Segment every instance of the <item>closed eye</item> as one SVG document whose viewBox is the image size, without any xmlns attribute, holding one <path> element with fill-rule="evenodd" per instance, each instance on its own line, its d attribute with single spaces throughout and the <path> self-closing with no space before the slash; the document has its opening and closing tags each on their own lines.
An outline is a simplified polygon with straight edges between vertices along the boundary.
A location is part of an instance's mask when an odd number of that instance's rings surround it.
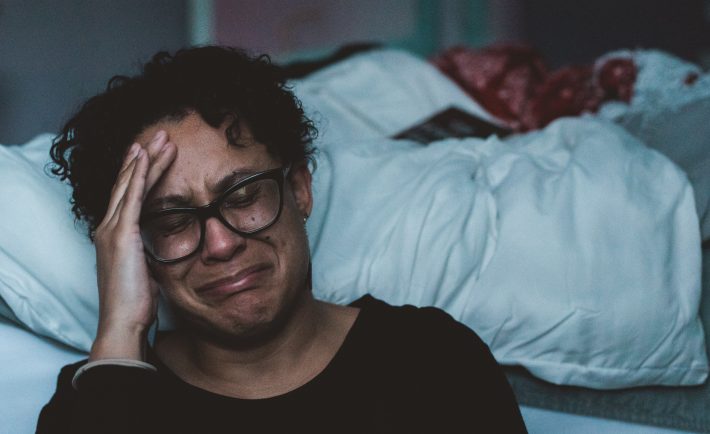
<svg viewBox="0 0 710 434">
<path fill-rule="evenodd" d="M 152 227 L 155 234 L 165 237 L 180 233 L 188 228 L 194 221 L 194 216 L 187 214 L 173 214 L 158 218 L 149 225 Z"/>
<path fill-rule="evenodd" d="M 257 201 L 261 194 L 261 189 L 257 182 L 240 188 L 229 194 L 222 203 L 222 208 L 230 209 L 246 207 L 251 205 Z"/>
</svg>

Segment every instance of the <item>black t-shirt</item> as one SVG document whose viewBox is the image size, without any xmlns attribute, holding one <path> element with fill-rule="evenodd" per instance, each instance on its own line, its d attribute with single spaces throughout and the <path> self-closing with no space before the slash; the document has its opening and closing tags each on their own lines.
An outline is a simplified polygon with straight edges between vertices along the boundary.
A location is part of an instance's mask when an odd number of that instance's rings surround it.
<svg viewBox="0 0 710 434">
<path fill-rule="evenodd" d="M 78 392 L 71 387 L 72 376 L 85 361 L 64 367 L 59 376 L 57 390 L 40 415 L 37 434 L 73 433 L 363 433 L 526 433 L 516 401 L 503 373 L 486 346 L 475 333 L 437 308 L 394 307 L 367 295 L 354 303 L 361 311 L 340 349 L 326 368 L 310 382 L 290 392 L 276 397 L 252 400 L 227 397 L 209 392 L 184 382 L 158 360 L 150 360 L 158 369 L 157 373 L 139 368 L 112 366 L 97 366 L 82 374 Z"/>
</svg>

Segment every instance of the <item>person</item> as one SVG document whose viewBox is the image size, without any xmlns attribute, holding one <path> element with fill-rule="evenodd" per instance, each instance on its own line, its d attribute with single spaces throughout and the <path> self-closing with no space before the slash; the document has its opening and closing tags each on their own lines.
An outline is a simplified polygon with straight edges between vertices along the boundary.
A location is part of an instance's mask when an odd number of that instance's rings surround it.
<svg viewBox="0 0 710 434">
<path fill-rule="evenodd" d="M 53 172 L 72 183 L 73 212 L 87 223 L 96 252 L 100 307 L 97 334 L 88 359 L 61 369 L 56 392 L 39 416 L 37 433 L 264 433 L 279 432 L 378 433 L 453 432 L 518 433 L 526 430 L 516 401 L 503 373 L 486 346 L 475 333 L 439 309 L 391 305 L 367 295 L 346 307 L 316 300 L 311 291 L 309 247 L 305 224 L 313 205 L 311 174 L 316 129 L 284 81 L 281 71 L 264 56 L 251 56 L 238 49 L 210 46 L 156 54 L 135 77 L 118 76 L 111 79 L 106 91 L 88 100 L 64 127 L 52 146 Z M 160 291 L 169 302 L 179 321 L 174 330 L 160 333 L 150 345 L 147 336 L 156 315 Z"/>
</svg>

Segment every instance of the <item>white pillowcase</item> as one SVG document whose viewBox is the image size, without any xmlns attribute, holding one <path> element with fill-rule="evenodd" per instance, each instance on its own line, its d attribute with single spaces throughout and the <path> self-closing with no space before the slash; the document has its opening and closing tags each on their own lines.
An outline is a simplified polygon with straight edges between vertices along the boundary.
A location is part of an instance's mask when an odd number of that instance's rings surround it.
<svg viewBox="0 0 710 434">
<path fill-rule="evenodd" d="M 703 383 L 709 374 L 704 335 L 699 313 L 701 290 L 701 264 L 700 237 L 692 190 L 685 174 L 660 153 L 651 150 L 617 125 L 585 119 L 560 119 L 541 132 L 514 137 L 499 149 L 500 155 L 486 167 L 487 178 L 494 192 L 498 209 L 499 237 L 497 251 L 474 290 L 463 321 L 475 326 L 501 363 L 523 365 L 536 376 L 557 384 L 570 384 L 605 389 L 653 384 L 688 385 Z"/>
<path fill-rule="evenodd" d="M 368 290 L 389 301 L 438 305 L 473 328 L 488 342 L 499 362 L 524 365 L 538 376 L 552 382 L 602 388 L 649 384 L 698 384 L 707 376 L 707 361 L 698 311 L 700 292 L 700 242 L 691 189 L 683 172 L 615 126 L 604 123 L 562 120 L 542 132 L 512 137 L 504 142 L 489 141 L 491 152 L 504 154 L 480 164 L 473 156 L 481 141 L 449 142 L 401 151 L 406 145 L 382 140 L 448 106 L 456 106 L 485 119 L 493 119 L 442 74 L 422 60 L 401 52 L 386 50 L 356 56 L 295 83 L 295 92 L 326 129 L 318 145 L 323 150 L 314 184 L 317 194 L 314 217 L 309 226 L 314 255 L 314 279 L 323 297 L 344 303 Z M 417 195 L 412 182 L 447 199 L 452 215 L 435 221 L 439 209 Z M 479 180 L 478 185 L 461 184 L 457 188 L 448 183 L 466 178 L 465 172 Z M 376 198 L 391 196 L 390 200 L 376 200 L 374 208 L 365 197 L 376 187 Z M 485 199 L 484 172 L 489 178 L 494 200 Z M 460 242 L 455 244 L 443 221 L 448 218 Z M 468 211 L 481 220 L 462 224 L 461 216 Z M 496 225 L 486 227 L 486 212 L 494 212 Z M 654 89 L 644 81 L 654 79 L 650 71 L 639 86 Z M 383 232 L 371 233 L 375 225 L 384 225 Z M 438 239 L 428 227 L 441 229 Z M 427 221 L 427 227 L 417 227 L 416 221 Z M 348 204 L 348 195 L 360 199 Z M 489 232 L 472 233 L 487 227 Z"/>
<path fill-rule="evenodd" d="M 0 203 L 4 204 L 0 220 L 0 295 L 18 319 L 36 333 L 56 339 L 75 348 L 88 351 L 96 331 L 98 306 L 94 250 L 83 225 L 74 222 L 69 201 L 70 187 L 49 174 L 46 168 L 52 136 L 47 134 L 39 136 L 23 146 L 0 146 Z"/>
<path fill-rule="evenodd" d="M 81 351 L 88 352 L 95 337 L 98 320 L 98 296 L 95 247 L 88 238 L 86 225 L 81 221 L 75 221 L 70 205 L 71 187 L 51 174 L 49 152 L 54 135 L 42 134 L 22 146 L 0 146 L 0 203 L 8 204 L 0 215 L 0 303 L 0 315 L 24 325 L 39 335 L 47 336 Z M 175 323 L 173 313 L 162 295 L 158 313 L 160 330 L 172 329 Z M 148 336 L 154 338 L 155 327 Z"/>
<path fill-rule="evenodd" d="M 320 298 L 343 303 L 369 293 L 395 304 L 435 305 L 442 308 L 480 334 L 500 363 L 524 366 L 535 375 L 553 383 L 605 389 L 657 384 L 670 385 L 701 384 L 709 373 L 702 327 L 698 314 L 700 297 L 700 241 L 691 188 L 684 174 L 661 154 L 651 151 L 618 126 L 589 119 L 563 119 L 552 124 L 542 132 L 518 136 L 508 141 L 468 139 L 437 142 L 427 145 L 381 139 L 329 147 L 320 154 L 314 180 L 314 212 L 308 224 L 314 264 L 314 292 Z"/>
<path fill-rule="evenodd" d="M 320 133 L 316 145 L 321 148 L 336 146 L 348 146 L 349 141 L 391 137 L 445 109 L 453 106 L 492 123 L 499 122 L 449 79 L 428 62 L 402 51 L 389 49 L 367 52 L 335 64 L 302 79 L 291 81 L 294 92 L 302 102 L 307 113 L 316 123 Z"/>
</svg>

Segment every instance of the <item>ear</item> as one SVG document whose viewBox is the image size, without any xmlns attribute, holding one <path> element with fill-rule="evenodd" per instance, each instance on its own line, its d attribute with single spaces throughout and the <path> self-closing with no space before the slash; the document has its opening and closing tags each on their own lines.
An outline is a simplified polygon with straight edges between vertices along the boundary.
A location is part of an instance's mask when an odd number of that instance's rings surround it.
<svg viewBox="0 0 710 434">
<path fill-rule="evenodd" d="M 303 217 L 310 216 L 312 210 L 313 200 L 311 186 L 312 177 L 306 161 L 295 163 L 290 170 L 286 180 L 290 185 L 297 208 Z"/>
</svg>

